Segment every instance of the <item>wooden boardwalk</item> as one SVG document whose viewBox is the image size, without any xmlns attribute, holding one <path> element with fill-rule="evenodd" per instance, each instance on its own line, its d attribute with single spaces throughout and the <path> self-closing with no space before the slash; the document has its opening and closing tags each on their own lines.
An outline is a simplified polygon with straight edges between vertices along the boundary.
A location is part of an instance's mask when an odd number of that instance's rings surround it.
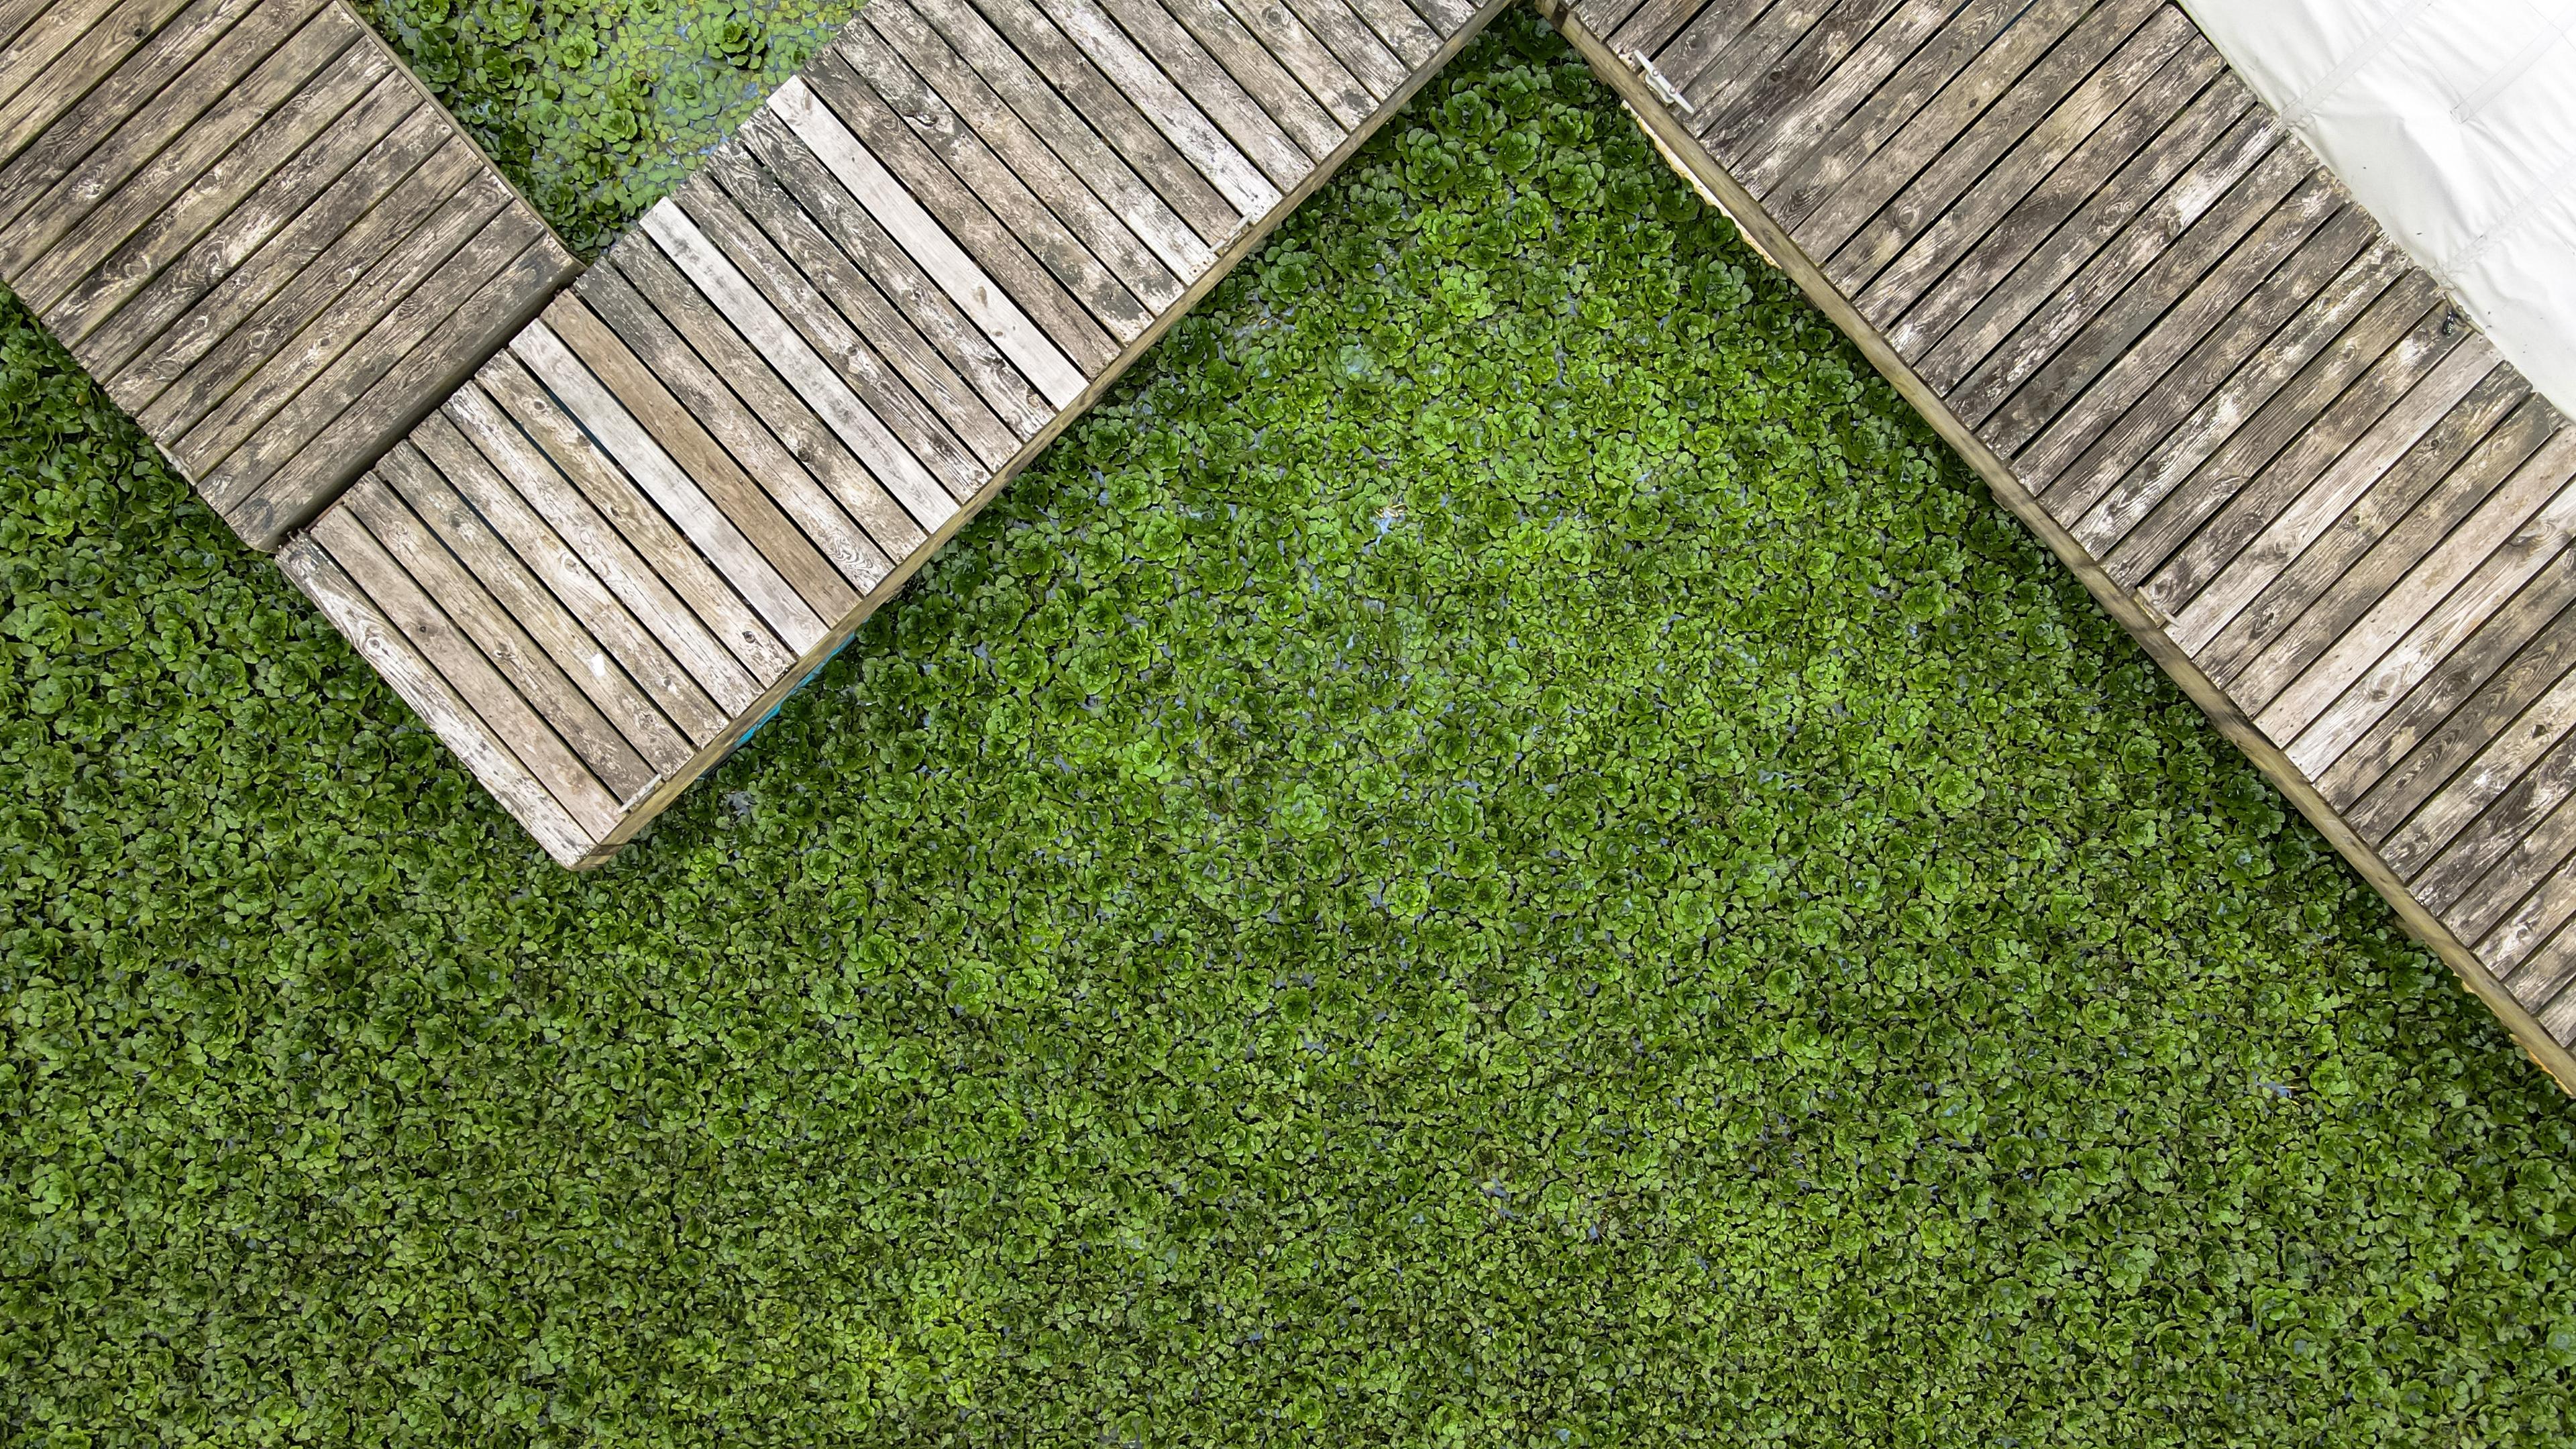
<svg viewBox="0 0 2576 1449">
<path fill-rule="evenodd" d="M 285 549 L 280 562 L 556 859 L 579 868 L 602 862 L 773 711 L 939 546 L 1344 159 L 1501 6 L 1495 0 L 872 0 L 858 20 L 665 201 Z"/>
<path fill-rule="evenodd" d="M 2576 1086 L 2576 676 L 2576 432 L 2456 312 L 2168 0 L 1577 0 L 1557 21 L 1669 152 L 1870 355 L 2162 664 L 2391 901 L 2562 1084 Z"/>
<path fill-rule="evenodd" d="M 744 738 L 942 543 L 1486 23 L 1504 0 L 880 0 L 581 278 L 558 242 L 340 0 L 0 0 L 0 272 L 243 536 L 279 562 L 556 860 L 598 865 Z M 2564 1084 L 2576 1073 L 2576 434 L 2414 268 L 2168 0 L 1546 0 L 1544 6 L 1679 166 L 1823 307 Z"/>
<path fill-rule="evenodd" d="M 578 270 L 558 239 L 342 0 L 0 0 L 0 275 L 247 542 L 269 548 L 314 514 L 445 395 Z"/>
</svg>

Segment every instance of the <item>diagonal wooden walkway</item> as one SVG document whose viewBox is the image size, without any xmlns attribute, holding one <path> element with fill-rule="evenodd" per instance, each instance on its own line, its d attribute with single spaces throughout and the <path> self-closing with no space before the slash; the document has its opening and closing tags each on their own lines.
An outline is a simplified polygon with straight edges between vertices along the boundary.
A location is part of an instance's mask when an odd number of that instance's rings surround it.
<svg viewBox="0 0 2576 1449">
<path fill-rule="evenodd" d="M 757 725 L 940 545 L 1484 25 L 1504 0 L 880 0 L 578 281 L 564 249 L 340 0 L 0 0 L 0 272 L 249 542 L 282 548 L 280 564 L 558 861 L 601 863 Z M 1543 0 L 1678 166 L 1808 291 L 2564 1084 L 2576 1069 L 2576 429 L 2502 361 L 2166 0 Z"/>
<path fill-rule="evenodd" d="M 604 861 L 808 678 L 919 565 L 1340 163 L 1501 6 L 1495 0 L 879 0 L 712 157 L 282 552 L 283 566 L 559 861 L 581 868 Z"/>
<path fill-rule="evenodd" d="M 1579 0 L 1556 19 L 1667 150 L 1859 343 L 2123 623 L 2391 901 L 2562 1084 L 2576 1086 L 2576 651 L 2576 431 L 2475 333 L 2168 0 Z"/>
<path fill-rule="evenodd" d="M 266 548 L 321 509 L 577 271 L 573 257 L 344 0 L 0 0 L 0 275 L 245 540 Z"/>
</svg>

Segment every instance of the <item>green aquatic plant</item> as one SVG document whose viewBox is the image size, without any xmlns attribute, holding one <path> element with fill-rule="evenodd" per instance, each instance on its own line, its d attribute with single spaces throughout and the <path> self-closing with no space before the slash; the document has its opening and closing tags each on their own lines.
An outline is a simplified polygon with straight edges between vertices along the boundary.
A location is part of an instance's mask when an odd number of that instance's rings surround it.
<svg viewBox="0 0 2576 1449">
<path fill-rule="evenodd" d="M 800 67 L 861 7 L 852 0 L 393 0 L 356 0 L 360 8 L 578 252 L 592 255 L 693 169 L 695 161 Z"/>
<path fill-rule="evenodd" d="M 242 550 L 15 304 L 0 323 L 0 1434 L 12 1445 L 251 1443 L 1185 1443 L 2001 1445 L 2565 1444 L 2576 1350 L 2576 1112 L 1811 309 L 1675 181 L 1560 43 L 1518 14 L 1480 41 L 728 763 L 599 875 L 556 871 L 265 561 Z"/>
</svg>

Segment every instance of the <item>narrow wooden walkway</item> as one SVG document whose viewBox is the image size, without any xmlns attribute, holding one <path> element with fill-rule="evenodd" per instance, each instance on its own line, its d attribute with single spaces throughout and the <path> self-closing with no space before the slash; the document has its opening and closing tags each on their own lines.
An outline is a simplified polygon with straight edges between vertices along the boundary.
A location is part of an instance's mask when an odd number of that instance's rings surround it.
<svg viewBox="0 0 2576 1449">
<path fill-rule="evenodd" d="M 342 0 L 0 0 L 0 275 L 246 541 L 269 548 L 328 503 L 578 270 L 552 232 Z"/>
<path fill-rule="evenodd" d="M 0 0 L 0 272 L 243 536 L 279 562 L 558 861 L 601 863 L 772 712 L 940 545 L 1477 32 L 1505 0 L 880 0 L 583 277 L 552 235 L 340 0 Z M 2564 1084 L 2576 1073 L 2576 433 L 2450 307 L 2168 0 L 1548 0 L 1543 4 L 1676 162 L 1808 291 Z"/>
<path fill-rule="evenodd" d="M 921 563 L 1342 161 L 1501 6 L 1496 0 L 872 0 L 855 23 L 665 201 L 285 549 L 280 562 L 552 855 L 575 867 L 603 862 L 812 674 Z"/>
<path fill-rule="evenodd" d="M 2392 902 L 2562 1084 L 2576 1086 L 2576 675 L 2576 431 L 2477 335 L 2168 0 L 1577 0 L 1557 21 L 1687 171 L 1846 329 L 2194 697 Z"/>
</svg>

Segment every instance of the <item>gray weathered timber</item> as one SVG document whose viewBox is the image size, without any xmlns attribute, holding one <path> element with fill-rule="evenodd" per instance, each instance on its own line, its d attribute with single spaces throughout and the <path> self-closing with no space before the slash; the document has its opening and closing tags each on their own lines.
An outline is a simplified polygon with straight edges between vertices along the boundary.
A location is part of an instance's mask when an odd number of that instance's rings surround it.
<svg viewBox="0 0 2576 1449">
<path fill-rule="evenodd" d="M 0 275 L 247 542 L 268 549 L 327 505 L 447 395 L 578 270 L 572 256 L 344 0 L 53 0 L 0 49 Z M 366 582 L 371 575 L 345 567 L 313 579 Z"/>
<path fill-rule="evenodd" d="M 208 293 L 257 260 L 266 276 L 289 273 L 316 255 L 335 218 L 345 231 L 348 208 L 381 191 L 384 173 L 417 165 L 444 137 L 438 117 L 415 101 L 402 81 L 388 78 L 369 97 L 263 182 L 258 190 L 137 291 L 80 342 L 84 365 L 103 378 L 116 378 L 127 363 L 180 317 L 205 318 Z M 271 255 L 271 243 L 290 227 L 297 233 Z M 363 159 L 367 164 L 353 179 L 349 173 Z"/>
<path fill-rule="evenodd" d="M 1054 410 L 1032 380 L 975 318 L 968 316 L 807 144 L 767 109 L 747 121 L 738 137 L 767 180 L 792 197 L 795 208 L 886 303 L 882 312 L 866 301 L 862 290 L 835 287 L 835 305 L 871 313 L 868 335 L 897 355 L 903 351 L 901 336 L 907 328 L 923 339 L 1013 434 L 1004 456 L 1041 428 Z M 1071 366 L 1049 347 L 1042 354 L 1030 349 L 1031 365 L 1042 375 Z M 820 253 L 808 272 L 818 280 L 839 274 Z M 940 395 L 914 379 L 926 398 Z"/>
<path fill-rule="evenodd" d="M 607 860 L 750 732 L 981 506 L 1338 166 L 1500 7 L 1383 8 L 1312 0 L 884 0 L 561 293 L 288 547 L 290 571 L 559 862 L 585 868 Z M 290 417 L 315 383 L 280 387 L 253 372 L 245 382 L 186 389 L 171 414 L 254 459 L 270 416 Z M 467 180 L 436 204 L 449 266 L 509 213 Z M 389 242 L 376 262 L 299 311 L 395 316 L 405 301 L 366 284 L 401 248 Z M 369 367 L 341 328 L 288 366 L 297 378 Z"/>
<path fill-rule="evenodd" d="M 882 0 L 567 294 L 571 260 L 332 0 L 57 0 L 0 43 L 0 260 L 255 542 L 322 510 L 281 561 L 550 853 L 570 866 L 600 864 L 730 749 L 1492 13 L 1441 0 Z M 2554 1074 L 2576 1075 L 2576 433 L 2478 338 L 2166 0 L 1602 0 L 1552 14 L 1663 146 L 1832 317 Z"/>
<path fill-rule="evenodd" d="M 2576 485 L 2576 431 L 2514 373 L 2234 75 L 2170 0 L 1709 0 L 1591 0 L 1546 9 L 1673 158 L 1830 315 L 2026 523 L 2565 1087 L 2576 1091 Z"/>
<path fill-rule="evenodd" d="M 685 339 L 615 264 L 592 269 L 579 286 L 578 295 L 596 317 L 614 332 L 688 412 L 812 534 L 825 539 L 831 552 L 857 557 L 856 543 L 839 541 L 845 528 L 855 526 L 885 560 L 907 556 L 928 534 L 877 481 L 874 475 L 755 358 L 740 339 L 692 308 L 679 317 L 696 335 Z M 681 280 L 657 258 L 630 253 L 622 262 L 643 274 L 656 293 L 669 293 Z M 872 584 L 880 571 L 870 574 L 845 571 L 855 585 L 864 576 Z"/>
<path fill-rule="evenodd" d="M 1244 225 L 1244 215 L 1223 191 L 1181 154 L 1137 105 L 1114 86 L 1072 42 L 1026 0 L 991 0 L 982 13 L 968 0 L 911 0 L 912 4 L 998 94 L 1082 176 L 1133 196 L 1121 173 L 1149 191 L 1190 225 L 1205 247 L 1220 247 Z"/>
</svg>

